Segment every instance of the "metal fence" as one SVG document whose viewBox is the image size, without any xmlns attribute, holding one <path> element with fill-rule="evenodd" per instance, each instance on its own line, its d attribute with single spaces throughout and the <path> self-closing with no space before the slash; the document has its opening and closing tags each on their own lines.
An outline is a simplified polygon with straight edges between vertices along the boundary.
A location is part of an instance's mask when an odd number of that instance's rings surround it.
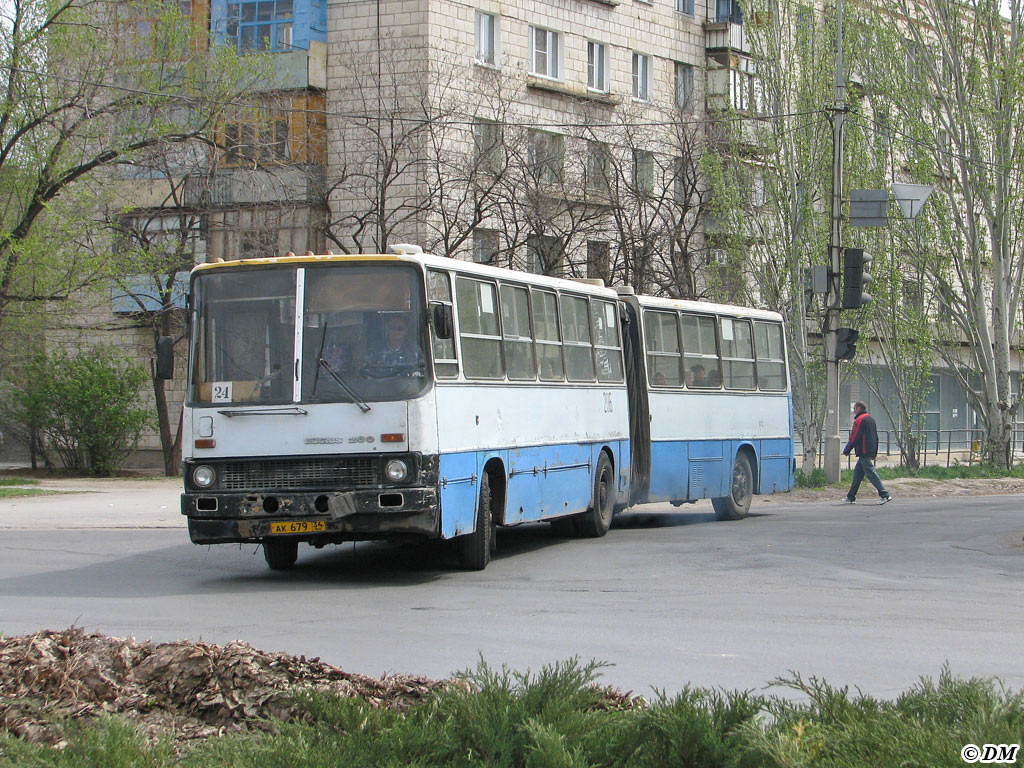
<svg viewBox="0 0 1024 768">
<path fill-rule="evenodd" d="M 982 449 L 984 434 L 982 429 L 963 428 L 959 429 L 926 429 L 916 432 L 922 444 L 918 449 L 921 467 L 943 465 L 948 467 L 955 463 L 971 465 L 983 461 Z M 893 430 L 878 430 L 879 452 L 877 464 L 884 466 L 902 465 L 904 461 Z M 1014 430 L 1012 452 L 1015 462 L 1018 455 L 1024 459 L 1024 430 Z M 817 455 L 817 467 L 821 469 L 824 456 L 824 435 L 819 440 Z M 802 444 L 797 437 L 795 451 L 796 456 L 802 455 Z M 849 429 L 839 431 L 844 445 L 849 436 Z M 852 468 L 857 458 L 851 455 L 847 460 L 847 468 Z"/>
</svg>

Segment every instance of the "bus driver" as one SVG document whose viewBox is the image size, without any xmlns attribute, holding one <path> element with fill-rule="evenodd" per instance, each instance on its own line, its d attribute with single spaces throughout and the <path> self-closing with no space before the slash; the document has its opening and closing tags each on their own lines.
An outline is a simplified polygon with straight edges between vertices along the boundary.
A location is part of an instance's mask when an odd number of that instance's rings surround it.
<svg viewBox="0 0 1024 768">
<path fill-rule="evenodd" d="M 372 377 L 390 377 L 402 374 L 411 376 L 420 375 L 423 367 L 423 357 L 415 341 L 409 338 L 409 320 L 405 314 L 387 314 L 384 323 L 384 337 L 378 346 L 369 352 L 364 370 Z"/>
</svg>

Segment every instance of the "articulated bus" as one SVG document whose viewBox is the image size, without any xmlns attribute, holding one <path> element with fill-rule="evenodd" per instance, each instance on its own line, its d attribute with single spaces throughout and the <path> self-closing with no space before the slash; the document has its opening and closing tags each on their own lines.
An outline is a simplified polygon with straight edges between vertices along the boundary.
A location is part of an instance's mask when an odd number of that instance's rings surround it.
<svg viewBox="0 0 1024 768">
<path fill-rule="evenodd" d="M 690 502 L 709 497 L 720 519 L 745 517 L 753 494 L 791 490 L 793 479 L 792 407 L 781 316 L 738 307 L 637 296 L 625 289 L 529 274 L 425 254 L 416 246 L 394 246 L 388 254 L 301 256 L 200 264 L 191 273 L 189 383 L 184 412 L 182 511 L 194 543 L 260 542 L 270 569 L 293 568 L 301 542 L 317 547 L 354 540 L 452 540 L 463 568 L 484 569 L 495 547 L 495 527 L 541 520 L 586 538 L 605 535 L 617 511 L 648 501 Z"/>
</svg>

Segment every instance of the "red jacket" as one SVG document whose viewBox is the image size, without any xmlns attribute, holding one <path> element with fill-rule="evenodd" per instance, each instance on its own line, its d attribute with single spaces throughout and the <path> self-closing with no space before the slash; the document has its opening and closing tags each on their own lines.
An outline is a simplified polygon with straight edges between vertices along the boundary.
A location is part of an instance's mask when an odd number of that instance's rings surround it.
<svg viewBox="0 0 1024 768">
<path fill-rule="evenodd" d="M 848 455 L 852 449 L 858 457 L 866 456 L 873 459 L 877 456 L 878 442 L 876 423 L 866 410 L 855 419 L 851 430 L 848 442 L 843 451 L 844 455 Z"/>
</svg>

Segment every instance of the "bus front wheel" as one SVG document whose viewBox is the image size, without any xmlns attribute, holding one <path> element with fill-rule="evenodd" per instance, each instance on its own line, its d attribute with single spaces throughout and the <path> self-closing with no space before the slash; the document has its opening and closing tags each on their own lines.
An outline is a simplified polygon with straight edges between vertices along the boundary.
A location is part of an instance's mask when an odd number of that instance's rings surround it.
<svg viewBox="0 0 1024 768">
<path fill-rule="evenodd" d="M 712 499 L 712 503 L 717 519 L 722 520 L 738 520 L 747 516 L 751 504 L 753 492 L 753 475 L 749 459 L 745 453 L 741 452 L 736 457 L 729 496 Z"/>
<path fill-rule="evenodd" d="M 595 475 L 592 507 L 577 519 L 577 529 L 582 536 L 594 538 L 604 536 L 610 528 L 615 506 L 615 477 L 612 465 L 607 455 L 602 451 L 599 458 Z"/>
<path fill-rule="evenodd" d="M 264 540 L 263 545 L 264 556 L 267 564 L 271 570 L 280 571 L 292 569 L 297 561 L 298 541 L 294 539 L 276 539 L 274 540 Z"/>
<path fill-rule="evenodd" d="M 458 551 L 459 561 L 462 567 L 468 570 L 481 570 L 485 569 L 490 560 L 494 530 L 491 508 L 491 495 L 489 475 L 485 471 L 481 478 L 479 498 L 475 524 L 475 529 L 472 533 L 461 536 L 458 540 L 459 547 Z"/>
</svg>

